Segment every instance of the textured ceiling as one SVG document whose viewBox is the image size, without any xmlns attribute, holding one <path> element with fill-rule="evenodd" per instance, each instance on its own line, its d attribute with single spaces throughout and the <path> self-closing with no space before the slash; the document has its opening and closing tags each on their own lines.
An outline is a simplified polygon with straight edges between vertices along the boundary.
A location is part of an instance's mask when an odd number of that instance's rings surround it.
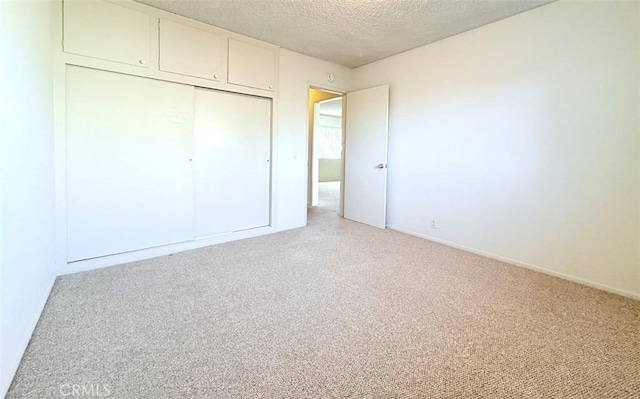
<svg viewBox="0 0 640 399">
<path fill-rule="evenodd" d="M 353 68 L 475 28 L 537 7 L 554 0 L 136 0 L 142 3 L 277 45 L 298 52 Z"/>
</svg>

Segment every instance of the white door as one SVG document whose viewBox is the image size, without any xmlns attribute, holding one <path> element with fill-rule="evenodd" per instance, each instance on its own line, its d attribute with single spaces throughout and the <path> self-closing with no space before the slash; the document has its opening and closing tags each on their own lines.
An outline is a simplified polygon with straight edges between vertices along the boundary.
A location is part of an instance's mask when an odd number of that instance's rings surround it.
<svg viewBox="0 0 640 399">
<path fill-rule="evenodd" d="M 74 261 L 189 240 L 193 238 L 193 169 L 192 165 L 193 109 L 194 87 L 92 69 L 70 66 L 67 70 L 67 130 L 67 239 L 68 261 Z"/>
<path fill-rule="evenodd" d="M 268 226 L 270 221 L 270 157 L 271 129 L 271 99 L 197 88 L 195 94 L 194 146 L 195 150 L 194 163 L 195 188 L 194 207 L 194 235 L 200 237 L 249 229 L 259 227 Z"/>
<path fill-rule="evenodd" d="M 388 137 L 388 120 L 389 86 L 385 85 L 368 89 L 347 93 L 346 110 L 344 197 L 344 217 L 349 219 L 381 228 L 386 228 L 387 149 Z"/>
</svg>

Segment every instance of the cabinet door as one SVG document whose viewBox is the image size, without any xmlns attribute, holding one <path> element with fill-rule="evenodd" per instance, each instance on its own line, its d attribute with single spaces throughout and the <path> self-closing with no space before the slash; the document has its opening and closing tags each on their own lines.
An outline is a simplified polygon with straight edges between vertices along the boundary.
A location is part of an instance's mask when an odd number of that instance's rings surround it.
<svg viewBox="0 0 640 399">
<path fill-rule="evenodd" d="M 92 1 L 64 0 L 64 51 L 76 54 L 144 67 L 148 67 L 150 48 L 150 18 L 147 14 L 115 4 L 96 0 Z"/>
<path fill-rule="evenodd" d="M 269 90 L 273 90 L 275 86 L 276 62 L 276 54 L 274 49 L 243 42 L 229 38 L 228 61 L 229 66 L 228 77 L 229 83 L 261 89 Z"/>
<path fill-rule="evenodd" d="M 193 239 L 193 164 L 191 160 L 193 147 L 193 106 L 194 88 L 189 86 L 85 68 L 69 66 L 67 70 L 67 130 L 67 221 L 68 261 L 75 261 Z"/>
<path fill-rule="evenodd" d="M 160 70 L 170 72 L 213 80 L 219 80 L 222 72 L 222 37 L 211 32 L 202 30 L 170 21 L 160 19 Z"/>
<path fill-rule="evenodd" d="M 197 88 L 195 93 L 194 146 L 194 188 L 195 192 L 194 213 L 194 235 L 198 237 L 231 232 L 269 225 L 270 205 L 270 152 L 271 130 L 271 100 L 262 98 Z"/>
</svg>

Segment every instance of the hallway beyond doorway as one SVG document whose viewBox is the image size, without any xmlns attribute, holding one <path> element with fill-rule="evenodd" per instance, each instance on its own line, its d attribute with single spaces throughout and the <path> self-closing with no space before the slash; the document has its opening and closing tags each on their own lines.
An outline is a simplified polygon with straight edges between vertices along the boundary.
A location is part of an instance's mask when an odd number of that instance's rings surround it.
<svg viewBox="0 0 640 399">
<path fill-rule="evenodd" d="M 318 193 L 319 199 L 318 206 L 332 211 L 339 212 L 340 196 L 340 181 L 330 181 L 326 182 L 318 182 Z"/>
</svg>

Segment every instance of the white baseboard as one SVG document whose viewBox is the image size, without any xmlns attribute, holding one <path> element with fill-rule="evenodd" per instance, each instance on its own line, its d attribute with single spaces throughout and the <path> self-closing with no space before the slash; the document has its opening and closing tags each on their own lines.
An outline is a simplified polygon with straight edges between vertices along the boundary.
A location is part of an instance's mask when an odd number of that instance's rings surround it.
<svg viewBox="0 0 640 399">
<path fill-rule="evenodd" d="M 30 321 L 25 334 L 15 347 L 17 350 L 9 357 L 3 354 L 3 370 L 2 381 L 0 381 L 0 398 L 4 398 L 11 384 L 16 373 L 35 329 L 46 304 L 52 289 L 55 282 L 56 276 L 54 275 L 49 282 L 36 302 L 37 306 L 37 312 L 34 313 Z"/>
<path fill-rule="evenodd" d="M 496 260 L 513 265 L 525 268 L 556 277 L 598 289 L 633 299 L 640 300 L 640 293 L 636 293 L 620 289 L 603 284 L 580 278 L 555 271 L 542 267 L 530 264 L 484 251 L 451 242 L 430 236 L 426 234 L 419 233 L 393 226 L 388 225 L 387 228 L 401 233 L 421 238 L 444 245 L 479 255 Z"/>
<path fill-rule="evenodd" d="M 72 262 L 68 263 L 59 271 L 59 275 L 65 275 L 133 262 L 185 251 L 206 247 L 212 245 L 265 235 L 280 231 L 267 225 L 266 227 L 257 228 L 196 239 L 189 241 L 171 244 L 139 250 L 96 258 Z"/>
</svg>

